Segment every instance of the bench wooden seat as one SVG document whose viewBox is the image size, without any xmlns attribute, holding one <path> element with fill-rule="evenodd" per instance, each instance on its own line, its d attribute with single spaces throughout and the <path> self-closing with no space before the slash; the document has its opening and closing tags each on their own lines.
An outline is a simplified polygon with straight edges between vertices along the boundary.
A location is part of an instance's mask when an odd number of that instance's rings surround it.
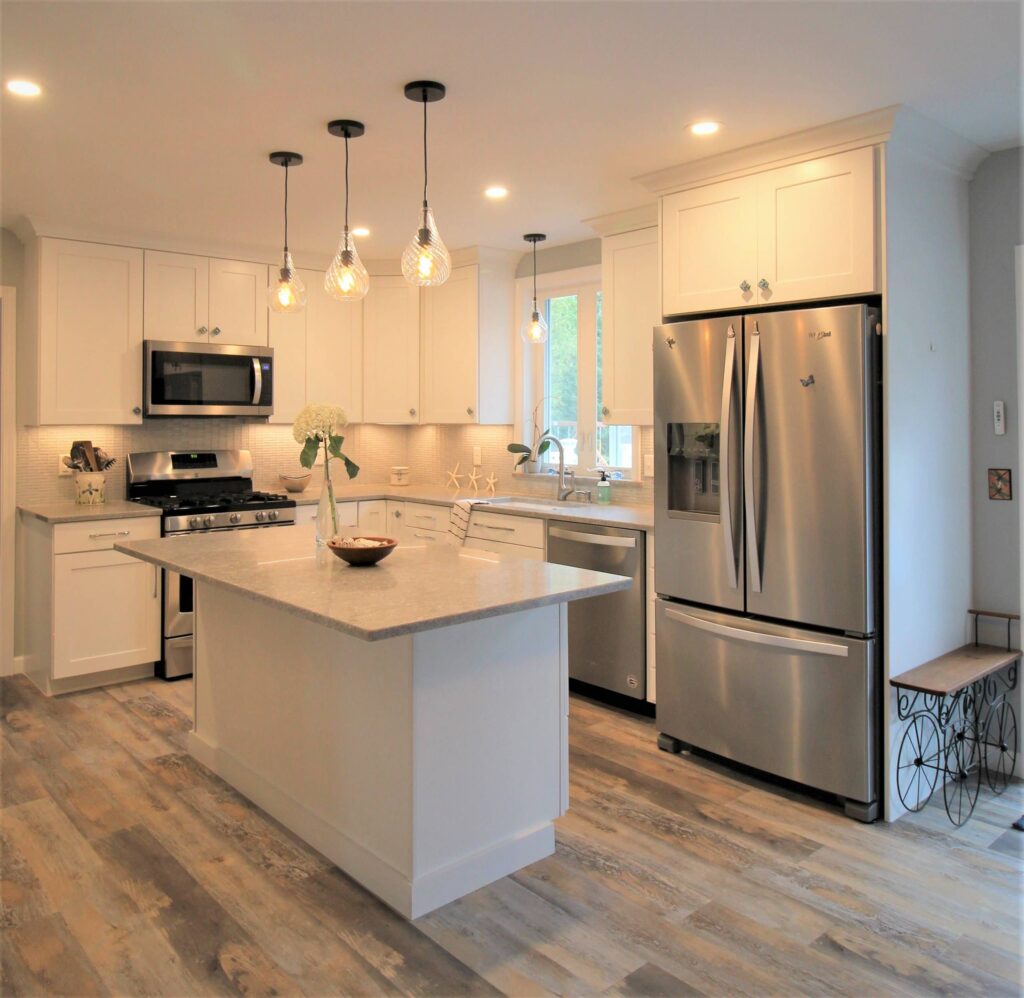
<svg viewBox="0 0 1024 998">
<path fill-rule="evenodd" d="M 892 686 L 940 696 L 950 695 L 1002 669 L 1022 657 L 1021 649 L 1008 649 L 990 645 L 969 644 L 889 679 Z"/>
</svg>

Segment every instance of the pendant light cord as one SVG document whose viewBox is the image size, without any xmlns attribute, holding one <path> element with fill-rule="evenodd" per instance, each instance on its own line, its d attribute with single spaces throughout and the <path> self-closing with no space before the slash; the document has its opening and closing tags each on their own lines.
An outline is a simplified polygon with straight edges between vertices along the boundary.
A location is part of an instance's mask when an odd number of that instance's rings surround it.
<svg viewBox="0 0 1024 998">
<path fill-rule="evenodd" d="M 424 171 L 423 204 L 424 209 L 428 207 L 427 195 L 428 173 L 427 136 L 427 94 L 425 89 L 423 92 L 423 149 Z"/>
<path fill-rule="evenodd" d="M 537 312 L 537 241 L 533 240 L 532 244 L 533 254 L 533 311 Z"/>
<path fill-rule="evenodd" d="M 345 216 L 344 223 L 346 238 L 349 230 L 349 135 L 347 129 L 344 134 L 345 142 Z"/>
<path fill-rule="evenodd" d="M 285 174 L 284 193 L 284 252 L 287 256 L 288 250 L 288 175 L 289 161 L 285 158 L 284 167 Z"/>
</svg>

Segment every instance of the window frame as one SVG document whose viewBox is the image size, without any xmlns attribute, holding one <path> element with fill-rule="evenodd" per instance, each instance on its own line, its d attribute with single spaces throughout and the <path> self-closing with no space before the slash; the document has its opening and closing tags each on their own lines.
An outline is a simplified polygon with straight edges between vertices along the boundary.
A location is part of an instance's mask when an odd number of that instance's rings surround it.
<svg viewBox="0 0 1024 998">
<path fill-rule="evenodd" d="M 602 266 L 595 265 L 536 275 L 538 304 L 545 307 L 548 298 L 579 294 L 577 362 L 578 368 L 577 418 L 579 428 L 589 436 L 585 447 L 577 447 L 578 465 L 572 466 L 578 479 L 597 481 L 597 476 L 588 469 L 597 466 L 596 440 L 599 424 L 597 405 L 597 342 L 596 311 L 597 295 L 602 292 Z M 540 350 L 524 343 L 519 332 L 532 304 L 533 275 L 516 280 L 516 375 L 515 412 L 516 438 L 531 444 L 533 432 L 532 417 L 533 407 L 545 396 L 549 345 Z M 619 481 L 641 481 L 641 428 L 635 425 L 632 429 L 632 467 L 609 468 L 609 472 L 620 475 Z M 549 466 L 536 473 L 526 472 L 525 468 L 516 468 L 516 473 L 549 476 Z M 549 453 L 557 466 L 557 452 L 552 449 Z M 583 335 L 588 326 L 594 335 Z M 589 420 L 583 417 L 588 410 L 592 414 Z"/>
</svg>

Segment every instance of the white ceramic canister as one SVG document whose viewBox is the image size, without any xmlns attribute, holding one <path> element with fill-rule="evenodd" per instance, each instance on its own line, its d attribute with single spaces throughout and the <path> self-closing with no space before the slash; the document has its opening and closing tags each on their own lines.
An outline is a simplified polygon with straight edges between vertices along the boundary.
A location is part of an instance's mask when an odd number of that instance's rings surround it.
<svg viewBox="0 0 1024 998">
<path fill-rule="evenodd" d="M 85 505 L 100 504 L 105 502 L 105 489 L 106 475 L 102 472 L 93 472 L 77 471 L 75 475 L 76 499 L 77 503 Z"/>
</svg>

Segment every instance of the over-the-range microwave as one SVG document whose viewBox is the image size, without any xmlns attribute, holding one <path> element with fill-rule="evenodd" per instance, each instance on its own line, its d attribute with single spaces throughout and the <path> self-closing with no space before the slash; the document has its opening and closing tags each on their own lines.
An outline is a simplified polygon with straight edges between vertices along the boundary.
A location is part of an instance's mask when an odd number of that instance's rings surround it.
<svg viewBox="0 0 1024 998">
<path fill-rule="evenodd" d="M 161 341 L 146 341 L 144 355 L 144 416 L 246 416 L 265 417 L 273 414 L 273 349 L 269 347 Z"/>
</svg>

